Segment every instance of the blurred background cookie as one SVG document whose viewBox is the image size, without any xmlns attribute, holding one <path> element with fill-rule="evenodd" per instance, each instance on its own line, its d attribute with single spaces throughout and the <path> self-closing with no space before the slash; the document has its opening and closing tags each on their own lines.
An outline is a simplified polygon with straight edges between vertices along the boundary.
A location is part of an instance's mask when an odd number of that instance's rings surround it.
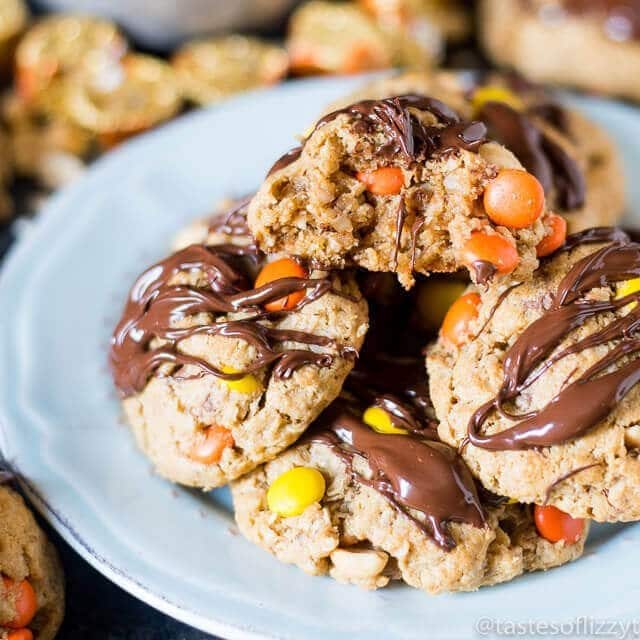
<svg viewBox="0 0 640 640">
<path fill-rule="evenodd" d="M 281 47 L 253 38 L 235 35 L 213 39 L 191 42 L 180 48 L 172 58 L 172 65 L 175 71 L 179 88 L 185 98 L 196 105 L 204 105 L 216 102 L 230 95 L 243 91 L 273 84 L 279 81 L 287 74 L 289 63 L 286 51 Z"/>
<path fill-rule="evenodd" d="M 536 81 L 568 85 L 585 90 L 640 100 L 640 3 L 634 0 L 482 0 L 479 4 L 479 37 L 485 49 L 494 62 L 517 69 L 521 73 Z"/>
<path fill-rule="evenodd" d="M 18 38 L 27 25 L 29 17 L 28 9 L 24 0 L 4 0 L 0 9 L 0 76 L 6 78 L 12 69 L 13 63 L 13 54 Z"/>
</svg>

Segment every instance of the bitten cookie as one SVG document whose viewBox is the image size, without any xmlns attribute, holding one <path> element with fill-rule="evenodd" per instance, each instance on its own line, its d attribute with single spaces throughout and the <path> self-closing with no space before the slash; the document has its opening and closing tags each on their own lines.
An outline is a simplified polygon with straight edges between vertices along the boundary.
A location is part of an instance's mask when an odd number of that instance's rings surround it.
<svg viewBox="0 0 640 640">
<path fill-rule="evenodd" d="M 346 99 L 329 107 L 331 111 L 357 100 L 382 98 L 392 95 L 411 93 L 433 96 L 450 105 L 464 117 L 481 119 L 487 126 L 489 135 L 512 151 L 527 170 L 534 174 L 544 187 L 548 208 L 564 217 L 570 233 L 593 227 L 615 224 L 622 216 L 624 204 L 624 176 L 618 151 L 606 133 L 596 124 L 577 111 L 559 103 L 541 87 L 528 82 L 516 75 L 496 72 L 478 73 L 456 73 L 444 71 L 435 71 L 430 73 L 411 72 L 399 74 L 370 83 Z"/>
<path fill-rule="evenodd" d="M 635 100 L 640 100 L 640 3 L 635 0 L 484 0 L 479 3 L 480 38 L 487 52 L 495 62 L 515 68 L 528 77 L 541 82 L 565 84 L 592 91 L 622 96 Z"/>
<path fill-rule="evenodd" d="M 231 485 L 237 522 L 242 534 L 286 563 L 293 563 L 311 575 L 328 574 L 336 580 L 370 589 L 386 586 L 393 579 L 434 594 L 445 591 L 467 591 L 509 580 L 526 571 L 546 569 L 581 556 L 588 526 L 583 522 L 570 541 L 551 542 L 538 535 L 528 506 L 513 504 L 478 491 L 472 475 L 455 450 L 437 439 L 432 423 L 426 418 L 414 394 L 378 393 L 368 386 L 347 385 L 351 389 L 334 402 L 298 444 L 257 470 Z"/>
<path fill-rule="evenodd" d="M 64 577 L 56 552 L 39 527 L 21 497 L 7 486 L 0 484 L 0 640 L 52 640 L 55 636 L 64 616 Z"/>
<path fill-rule="evenodd" d="M 161 475 L 179 483 L 205 488 L 220 486 L 270 459 L 293 442 L 338 394 L 367 331 L 367 307 L 351 275 L 320 272 L 290 258 L 267 259 L 255 249 L 244 222 L 244 211 L 241 207 L 211 223 L 211 243 L 190 244 L 144 272 L 135 283 L 112 339 L 111 362 L 115 383 L 123 397 L 124 409 L 137 441 Z"/>
<path fill-rule="evenodd" d="M 450 309 L 438 342 L 427 357 L 431 394 L 440 424 L 439 437 L 460 449 L 467 463 L 487 489 L 523 502 L 553 505 L 573 516 L 605 521 L 627 521 L 640 519 L 640 386 L 640 341 L 637 330 L 640 325 L 640 245 L 632 242 L 619 230 L 602 228 L 570 236 L 564 248 L 544 262 L 531 280 L 490 287 L 485 291 L 469 291 Z"/>
<path fill-rule="evenodd" d="M 533 175 L 526 172 L 511 151 L 488 139 L 484 123 L 462 119 L 453 109 L 437 99 L 411 94 L 382 99 L 360 101 L 326 115 L 317 124 L 304 143 L 277 161 L 249 206 L 248 222 L 258 244 L 265 252 L 283 252 L 310 258 L 326 267 L 342 267 L 353 264 L 371 271 L 396 272 L 405 287 L 413 286 L 415 273 L 452 272 L 466 266 L 477 283 L 510 273 L 524 278 L 537 267 L 537 246 L 548 232 L 549 216 L 545 208 L 543 188 Z"/>
</svg>

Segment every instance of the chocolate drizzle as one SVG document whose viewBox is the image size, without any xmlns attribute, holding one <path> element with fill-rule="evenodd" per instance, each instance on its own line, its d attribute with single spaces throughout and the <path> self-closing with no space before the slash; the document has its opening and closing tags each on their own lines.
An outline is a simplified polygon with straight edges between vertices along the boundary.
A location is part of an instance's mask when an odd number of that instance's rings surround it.
<svg viewBox="0 0 640 640">
<path fill-rule="evenodd" d="M 428 430 L 430 437 L 437 438 L 433 409 L 429 394 L 423 358 L 393 356 L 377 353 L 360 359 L 346 380 L 344 388 L 369 406 L 377 406 L 387 411 L 394 426 L 424 435 Z"/>
<path fill-rule="evenodd" d="M 356 118 L 363 131 L 371 131 L 377 128 L 383 132 L 386 141 L 378 150 L 378 155 L 385 161 L 394 160 L 399 156 L 409 163 L 414 161 L 423 162 L 435 154 L 460 149 L 476 151 L 486 139 L 486 128 L 484 124 L 476 121 L 468 122 L 462 121 L 459 115 L 445 104 L 436 99 L 418 95 L 404 95 L 378 100 L 364 100 L 327 114 L 317 122 L 311 135 L 321 127 L 343 114 Z M 299 157 L 304 145 L 294 148 L 275 162 L 268 175 L 289 165 Z M 431 113 L 437 120 L 438 125 L 425 125 L 410 109 Z"/>
<path fill-rule="evenodd" d="M 403 161 L 407 166 L 414 162 L 423 162 L 437 154 L 441 154 L 459 149 L 475 152 L 486 140 L 486 125 L 478 121 L 463 121 L 457 113 L 439 100 L 425 96 L 409 94 L 377 100 L 364 100 L 327 114 L 317 122 L 311 134 L 341 115 L 348 115 L 356 120 L 356 128 L 364 133 L 381 130 L 386 141 L 375 150 L 383 165 Z M 402 233 L 407 215 L 404 197 L 400 195 L 397 212 L 394 250 L 392 260 L 395 270 L 402 239 Z M 304 144 L 291 150 L 276 161 L 269 171 L 268 176 L 286 167 L 299 158 L 304 148 Z M 412 252 L 411 263 L 413 268 L 415 260 L 415 240 L 423 224 L 423 220 L 416 220 L 411 229 Z M 412 110 L 427 112 L 433 115 L 438 123 L 432 125 L 424 124 Z"/>
<path fill-rule="evenodd" d="M 328 445 L 345 462 L 354 480 L 378 491 L 399 511 L 411 519 L 444 550 L 455 548 L 455 542 L 448 529 L 448 522 L 467 523 L 480 528 L 485 524 L 484 514 L 472 475 L 458 453 L 447 445 L 423 435 L 416 431 L 409 435 L 380 435 L 362 422 L 361 417 L 364 406 L 343 396 L 333 403 L 321 416 L 312 430 L 306 437 L 307 441 Z M 366 458 L 371 470 L 371 477 L 365 477 L 356 470 L 354 464 L 355 455 Z M 424 518 L 417 517 L 407 510 L 418 511 Z"/>
<path fill-rule="evenodd" d="M 568 335 L 591 319 L 616 311 L 640 299 L 640 291 L 618 299 L 601 300 L 588 298 L 587 294 L 595 287 L 612 287 L 616 283 L 640 276 L 640 245 L 635 243 L 614 242 L 579 260 L 561 281 L 547 310 L 523 332 L 505 354 L 502 386 L 495 397 L 476 411 L 469 422 L 467 439 L 475 446 L 491 450 L 523 450 L 560 444 L 581 436 L 605 418 L 640 380 L 640 339 L 640 305 L 636 304 L 620 317 L 615 317 L 602 328 L 566 347 L 556 350 Z M 609 345 L 608 352 L 572 382 L 568 381 L 554 398 L 540 410 L 517 416 L 510 414 L 504 407 L 562 358 L 604 345 Z M 515 426 L 491 435 L 481 434 L 481 428 L 494 410 L 498 410 L 503 417 L 520 421 Z M 599 230 L 591 234 L 583 232 L 582 236 L 588 242 L 595 236 L 603 237 L 608 234 Z M 610 228 L 608 235 L 618 236 Z"/>
<path fill-rule="evenodd" d="M 559 251 L 569 251 L 581 245 L 587 244 L 610 243 L 625 243 L 630 241 L 630 236 L 628 232 L 622 229 L 615 227 L 594 227 L 577 232 L 568 236 Z"/>
<path fill-rule="evenodd" d="M 525 168 L 536 176 L 542 185 L 547 195 L 555 188 L 559 206 L 566 211 L 576 210 L 585 204 L 586 186 L 584 175 L 574 160 L 554 141 L 539 128 L 528 114 L 517 111 L 506 104 L 498 102 L 488 102 L 482 107 L 479 116 L 487 125 L 490 135 L 511 150 L 523 164 Z"/>
<path fill-rule="evenodd" d="M 282 343 L 287 342 L 324 347 L 337 347 L 332 339 L 300 331 L 276 329 L 260 322 L 294 312 L 325 294 L 332 288 L 329 279 L 284 278 L 257 288 L 252 287 L 252 278 L 243 264 L 248 258 L 256 260 L 256 247 L 225 244 L 216 246 L 192 245 L 147 269 L 136 281 L 130 292 L 122 317 L 115 330 L 111 342 L 110 362 L 115 384 L 124 397 L 141 391 L 149 379 L 164 364 L 174 365 L 174 378 L 180 378 L 180 368 L 189 365 L 197 366 L 201 375 L 208 374 L 228 380 L 236 380 L 265 366 L 273 365 L 272 373 L 278 378 L 289 378 L 296 369 L 308 364 L 326 368 L 334 362 L 332 354 L 304 349 L 282 348 Z M 215 335 L 244 340 L 255 348 L 257 354 L 253 363 L 242 371 L 231 373 L 224 372 L 203 359 L 180 352 L 180 341 L 196 335 Z M 306 291 L 303 300 L 291 310 L 272 313 L 264 312 L 263 305 L 299 291 Z M 206 285 L 169 284 L 178 273 L 202 272 Z M 202 313 L 211 314 L 214 319 L 211 323 L 180 327 L 180 321 Z M 239 229 L 239 223 L 230 216 L 225 223 L 232 231 Z M 352 357 L 356 354 L 349 346 L 338 350 L 343 357 Z M 218 316 L 237 313 L 248 314 L 238 319 L 223 319 Z"/>
<path fill-rule="evenodd" d="M 253 194 L 238 200 L 227 210 L 214 214 L 209 221 L 209 231 L 225 234 L 234 237 L 244 237 L 251 240 L 251 236 L 247 221 L 247 208 L 253 196 Z"/>
<path fill-rule="evenodd" d="M 490 262 L 483 260 L 475 260 L 468 266 L 473 274 L 473 278 L 476 283 L 480 285 L 485 285 L 489 283 L 497 272 L 496 266 Z"/>
<path fill-rule="evenodd" d="M 564 474 L 551 483 L 547 488 L 545 494 L 545 500 L 543 504 L 547 504 L 549 501 L 553 490 L 563 482 L 580 473 L 589 469 L 594 468 L 601 465 L 599 463 L 592 463 L 572 470 Z"/>
</svg>

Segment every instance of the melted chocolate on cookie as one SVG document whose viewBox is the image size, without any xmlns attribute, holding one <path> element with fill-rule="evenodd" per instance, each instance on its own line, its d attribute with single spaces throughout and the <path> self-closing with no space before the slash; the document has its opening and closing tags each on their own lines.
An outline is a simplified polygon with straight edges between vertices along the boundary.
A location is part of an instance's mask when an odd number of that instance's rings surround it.
<svg viewBox="0 0 640 640">
<path fill-rule="evenodd" d="M 236 380 L 264 366 L 273 365 L 273 374 L 279 378 L 287 378 L 297 369 L 307 364 L 328 368 L 333 362 L 333 355 L 306 349 L 281 348 L 281 343 L 290 342 L 321 347 L 336 347 L 333 339 L 300 331 L 276 329 L 259 322 L 298 310 L 331 290 L 331 283 L 328 279 L 284 278 L 257 288 L 252 287 L 253 278 L 246 261 L 256 262 L 261 259 L 254 245 L 241 246 L 226 244 L 217 246 L 191 245 L 147 269 L 136 281 L 131 290 L 122 316 L 114 332 L 111 343 L 110 362 L 115 384 L 124 397 L 142 391 L 148 380 L 164 363 L 180 367 L 188 365 L 196 366 L 203 374 L 210 374 L 223 379 Z M 203 359 L 180 352 L 180 341 L 195 335 L 217 335 L 246 341 L 257 350 L 256 360 L 242 372 L 226 373 Z M 235 236 L 244 235 L 243 207 L 233 210 L 215 223 L 218 229 Z M 263 311 L 266 304 L 298 291 L 306 291 L 305 297 L 293 310 L 270 313 Z M 176 326 L 178 322 L 201 313 L 217 316 L 238 313 L 248 314 L 240 319 L 224 320 L 183 328 Z M 207 285 L 197 286 L 169 283 L 178 273 L 202 271 Z M 340 349 L 341 356 L 352 357 L 356 354 L 350 347 Z"/>
<path fill-rule="evenodd" d="M 448 530 L 447 522 L 467 523 L 477 527 L 485 526 L 485 518 L 474 480 L 465 463 L 454 449 L 439 441 L 430 425 L 416 421 L 415 409 L 395 395 L 392 405 L 388 401 L 389 396 L 382 395 L 365 401 L 344 393 L 321 416 L 305 439 L 308 442 L 319 443 L 329 446 L 345 463 L 354 480 L 378 491 L 398 510 L 412 520 L 443 549 L 449 550 L 455 547 L 455 542 Z M 397 416 L 403 414 L 411 416 L 410 421 L 400 423 L 411 431 L 408 435 L 376 433 L 361 420 L 364 409 L 372 404 L 381 407 Z M 364 456 L 371 469 L 371 477 L 363 477 L 354 467 L 354 456 Z M 408 509 L 417 511 L 424 515 L 424 519 L 413 516 Z"/>
<path fill-rule="evenodd" d="M 612 313 L 640 299 L 640 291 L 618 299 L 601 300 L 588 298 L 588 294 L 593 288 L 614 286 L 618 282 L 640 277 L 640 244 L 625 241 L 618 231 L 609 228 L 579 233 L 568 239 L 568 246 L 576 246 L 580 241 L 591 242 L 609 237 L 617 240 L 579 260 L 561 281 L 547 310 L 523 332 L 505 354 L 503 366 L 504 378 L 498 394 L 474 413 L 468 425 L 468 441 L 476 446 L 491 450 L 522 450 L 560 444 L 581 436 L 605 418 L 640 380 L 640 304 L 630 308 L 624 316 L 612 319 L 605 327 L 557 351 L 565 337 L 593 318 Z M 514 417 L 503 406 L 514 399 L 555 363 L 564 357 L 609 344 L 608 352 L 572 382 L 568 381 L 555 397 L 542 409 Z M 520 421 L 514 427 L 495 434 L 482 434 L 480 429 L 495 409 L 505 417 Z"/>
<path fill-rule="evenodd" d="M 409 94 L 377 100 L 364 100 L 327 114 L 317 122 L 312 133 L 341 115 L 348 115 L 357 119 L 358 125 L 363 127 L 365 133 L 377 128 L 381 129 L 385 135 L 386 141 L 378 150 L 380 157 L 386 160 L 395 159 L 399 154 L 408 162 L 416 161 L 423 162 L 435 154 L 458 149 L 476 151 L 486 138 L 486 128 L 483 123 L 475 121 L 464 122 L 458 114 L 441 101 L 426 96 Z M 268 175 L 289 165 L 299 157 L 304 145 L 293 149 L 276 161 Z M 413 109 L 431 113 L 437 120 L 438 125 L 425 125 L 410 110 Z"/>
<path fill-rule="evenodd" d="M 318 121 L 309 137 L 318 129 L 342 115 L 348 115 L 356 119 L 356 127 L 361 128 L 364 134 L 378 129 L 383 132 L 386 141 L 377 150 L 377 154 L 384 163 L 394 162 L 401 158 L 408 164 L 415 162 L 423 162 L 436 155 L 460 149 L 475 151 L 486 141 L 486 125 L 477 121 L 463 121 L 457 113 L 441 101 L 427 96 L 409 94 L 377 100 L 364 100 L 329 113 Z M 402 232 L 407 214 L 404 200 L 401 196 L 398 206 L 394 237 L 395 243 L 393 261 L 396 266 L 401 243 Z M 268 176 L 284 168 L 299 158 L 304 147 L 304 142 L 278 159 L 271 168 Z M 411 230 L 412 244 L 412 267 L 415 261 L 415 240 L 425 220 L 418 219 Z M 426 126 L 411 109 L 431 113 L 435 118 L 438 124 Z"/>
</svg>

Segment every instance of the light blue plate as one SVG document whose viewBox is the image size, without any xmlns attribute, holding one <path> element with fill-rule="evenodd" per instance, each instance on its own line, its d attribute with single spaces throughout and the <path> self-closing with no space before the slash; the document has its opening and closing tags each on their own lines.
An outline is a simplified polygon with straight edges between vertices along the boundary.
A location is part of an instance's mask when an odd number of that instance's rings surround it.
<svg viewBox="0 0 640 640">
<path fill-rule="evenodd" d="M 629 620 L 637 615 L 640 598 L 640 526 L 595 527 L 584 559 L 546 574 L 536 574 L 471 594 L 432 597 L 408 588 L 394 587 L 372 594 L 322 578 L 311 578 L 244 541 L 235 528 L 226 489 L 206 495 L 174 487 L 154 475 L 123 424 L 106 365 L 108 340 L 133 277 L 153 260 L 165 254 L 171 234 L 190 219 L 207 213 L 220 197 L 251 192 L 275 158 L 293 144 L 293 136 L 314 120 L 322 106 L 362 81 L 341 79 L 290 83 L 269 91 L 246 95 L 215 110 L 196 113 L 126 145 L 96 164 L 83 179 L 53 200 L 28 236 L 14 249 L 0 277 L 0 418 L 4 453 L 29 480 L 25 487 L 41 512 L 84 558 L 116 583 L 144 601 L 189 624 L 228 638 L 347 639 L 413 639 L 470 637 L 480 620 L 567 622 L 585 615 L 597 619 Z M 609 129 L 622 147 L 629 175 L 629 212 L 640 223 L 640 181 L 635 174 L 640 164 L 640 113 L 631 107 L 595 99 L 573 100 Z"/>
</svg>

